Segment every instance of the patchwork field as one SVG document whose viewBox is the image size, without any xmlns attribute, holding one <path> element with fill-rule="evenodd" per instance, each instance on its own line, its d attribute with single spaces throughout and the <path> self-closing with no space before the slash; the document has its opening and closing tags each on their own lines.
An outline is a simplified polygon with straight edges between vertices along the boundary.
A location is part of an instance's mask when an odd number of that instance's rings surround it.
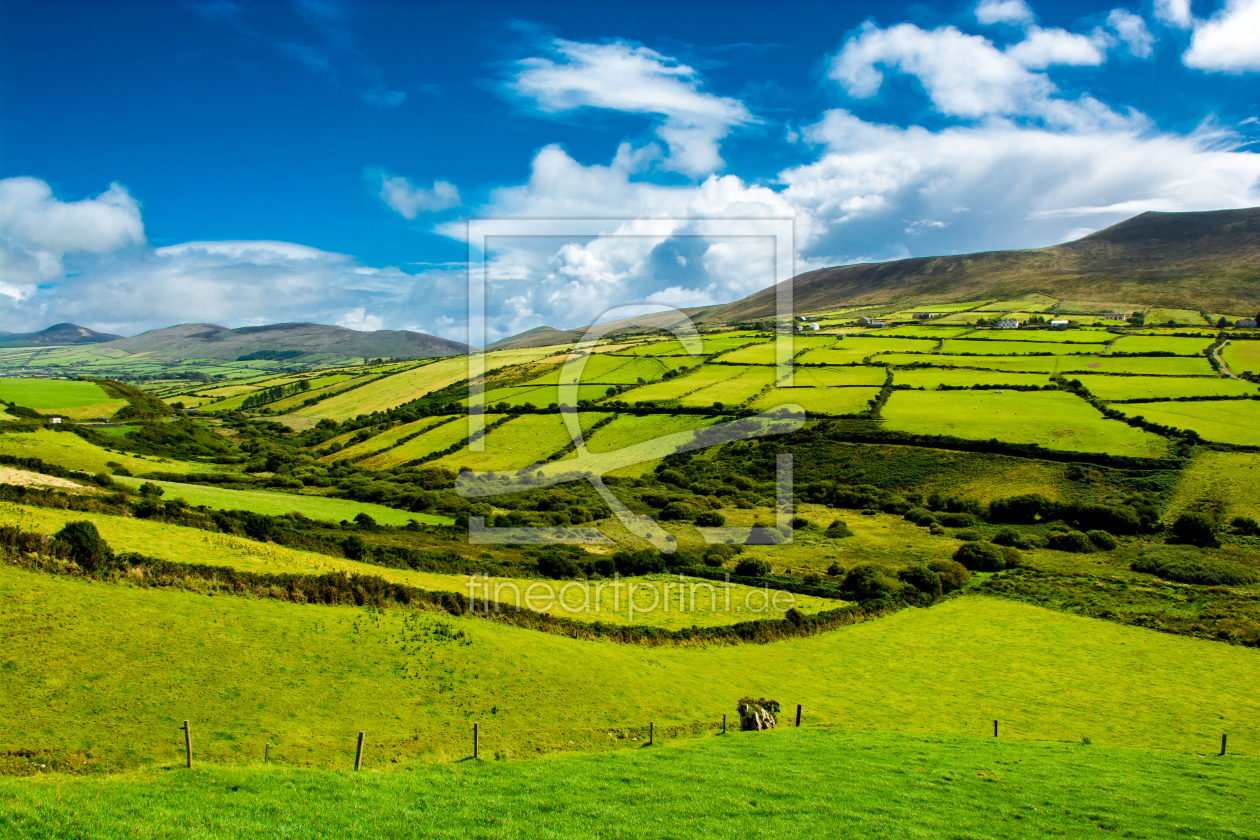
<svg viewBox="0 0 1260 840">
<path fill-rule="evenodd" d="M 1198 451 L 1185 470 L 1177 484 L 1165 514 L 1165 520 L 1172 522 L 1182 513 L 1189 509 L 1204 510 L 1227 522 L 1234 517 L 1249 517 L 1260 521 L 1260 496 L 1253 490 L 1260 482 L 1260 453 Z"/>
<path fill-rule="evenodd" d="M 215 467 L 205 464 L 180 462 L 152 456 L 131 455 L 98 447 L 69 432 L 54 432 L 44 428 L 33 432 L 0 434 L 0 454 L 26 458 L 37 458 L 72 469 L 92 473 L 110 473 L 114 470 L 109 464 L 113 462 L 138 475 L 152 471 L 181 472 L 211 471 Z"/>
<path fill-rule="evenodd" d="M 264 491 L 245 491 L 202 485 L 160 481 L 151 481 L 165 491 L 164 499 L 182 499 L 192 506 L 203 506 L 223 510 L 245 510 L 275 516 L 296 512 L 312 519 L 334 522 L 353 520 L 358 513 L 366 513 L 380 524 L 402 526 L 412 520 L 432 524 L 453 524 L 453 519 L 399 510 L 375 504 L 335 498 Z M 115 481 L 138 488 L 145 480 L 119 476 Z"/>
<path fill-rule="evenodd" d="M 826 368 L 822 367 L 797 367 L 793 373 L 793 387 L 877 386 L 882 386 L 886 379 L 886 371 L 883 367 L 869 366 L 855 367 Z"/>
<path fill-rule="evenodd" d="M 1073 374 L 1072 379 L 1079 379 L 1094 396 L 1104 400 L 1149 399 L 1175 399 L 1179 397 L 1210 396 L 1239 396 L 1260 394 L 1260 388 L 1253 384 L 1223 377 L 1166 377 L 1144 376 L 1117 376 Z"/>
<path fill-rule="evenodd" d="M 1026 354 L 1046 354 L 1057 355 L 1080 354 L 1093 354 L 1096 350 L 1098 345 L 1058 342 L 1005 341 L 986 339 L 961 338 L 944 340 L 939 350 L 940 354 L 975 354 L 999 356 L 1016 356 Z"/>
<path fill-rule="evenodd" d="M 1031 385 L 1042 386 L 1050 384 L 1049 376 L 1043 374 L 1021 373 L 967 369 L 917 368 L 919 369 L 894 369 L 894 384 L 931 390 L 940 385 L 952 387 L 969 387 L 973 385 Z"/>
<path fill-rule="evenodd" d="M 861 413 L 869 410 L 869 402 L 878 396 L 880 388 L 871 387 L 812 388 L 793 387 L 789 388 L 773 388 L 758 397 L 750 406 L 753 410 L 764 411 L 779 405 L 795 404 L 801 406 L 809 415 L 840 415 Z"/>
<path fill-rule="evenodd" d="M 1110 353 L 1130 353 L 1169 352 L 1186 356 L 1201 355 L 1212 343 L 1212 338 L 1192 338 L 1169 336 L 1122 336 L 1110 345 Z"/>
<path fill-rule="evenodd" d="M 1038 443 L 1047 448 L 1162 458 L 1168 451 L 1165 438 L 1144 432 L 1117 421 L 1104 419 L 1097 410 L 1076 396 L 1059 392 L 939 392 L 895 391 L 882 411 L 886 428 L 921 434 L 936 434 L 983 440 L 991 438 L 1017 443 Z"/>
<path fill-rule="evenodd" d="M 1236 376 L 1248 370 L 1260 371 L 1260 341 L 1248 340 L 1230 340 L 1220 351 L 1221 359 Z"/>
<path fill-rule="evenodd" d="M 458 451 L 433 461 L 434 465 L 458 470 L 464 467 L 477 471 L 518 469 L 544 460 L 561 449 L 572 444 L 571 436 L 559 414 L 521 415 L 510 420 L 502 426 L 489 431 L 484 438 L 484 452 L 470 452 L 467 445 Z M 492 416 L 487 415 L 487 426 Z"/>
<path fill-rule="evenodd" d="M 458 417 L 451 422 L 440 424 L 425 434 L 359 462 L 361 466 L 371 469 L 386 469 L 432 455 L 466 439 L 469 434 L 469 424 L 465 417 Z M 487 426 L 504 415 L 486 413 L 483 418 Z"/>
<path fill-rule="evenodd" d="M 70 408 L 104 403 L 110 400 L 109 395 L 98 385 L 93 382 L 66 380 L 10 379 L 0 378 L 0 399 L 34 409 Z"/>
<path fill-rule="evenodd" d="M 1250 400 L 1232 401 L 1191 402 L 1124 405 L 1115 406 L 1130 416 L 1140 415 L 1153 422 L 1183 429 L 1192 429 L 1207 441 L 1247 445 L 1260 445 L 1260 422 L 1256 421 L 1260 413 L 1260 403 Z"/>
</svg>

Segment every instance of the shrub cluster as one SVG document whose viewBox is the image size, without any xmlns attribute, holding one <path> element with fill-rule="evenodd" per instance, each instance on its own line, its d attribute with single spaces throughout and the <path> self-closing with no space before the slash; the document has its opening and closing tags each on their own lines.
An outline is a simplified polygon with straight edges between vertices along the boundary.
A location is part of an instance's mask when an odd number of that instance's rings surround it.
<svg viewBox="0 0 1260 840">
<path fill-rule="evenodd" d="M 1260 581 L 1260 574 L 1254 569 L 1232 561 L 1214 558 L 1193 549 L 1178 547 L 1152 547 L 1145 550 L 1130 566 L 1131 570 L 1152 574 L 1165 579 L 1184 583 L 1209 586 L 1224 585 L 1244 585 Z"/>
</svg>

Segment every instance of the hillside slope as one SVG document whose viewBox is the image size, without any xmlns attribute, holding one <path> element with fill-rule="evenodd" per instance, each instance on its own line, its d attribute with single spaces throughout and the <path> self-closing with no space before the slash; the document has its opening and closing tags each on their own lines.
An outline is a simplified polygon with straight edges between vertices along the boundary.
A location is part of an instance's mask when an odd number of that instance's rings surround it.
<svg viewBox="0 0 1260 840">
<path fill-rule="evenodd" d="M 459 355 L 468 352 L 468 345 L 416 332 L 388 330 L 361 332 L 341 327 L 306 323 L 288 323 L 232 329 L 212 324 L 186 324 L 147 332 L 134 337 L 111 342 L 108 347 L 133 354 L 144 353 L 167 359 L 210 359 L 235 360 L 245 355 L 265 353 L 287 353 L 289 358 L 302 362 L 318 356 L 427 358 Z"/>
<path fill-rule="evenodd" d="M 1077 301 L 1132 301 L 1185 309 L 1250 313 L 1260 307 L 1260 208 L 1183 213 L 1148 212 L 1075 241 L 1046 248 L 931 257 L 820 269 L 791 278 L 796 312 L 905 299 L 939 302 L 987 297 L 1014 298 L 1033 291 Z M 704 321 L 723 322 L 774 315 L 776 285 L 704 314 Z"/>
<path fill-rule="evenodd" d="M 70 323 L 61 323 L 49 327 L 41 331 L 28 333 L 0 333 L 0 347 L 25 347 L 54 346 L 103 343 L 121 339 L 122 336 L 99 332 Z"/>
</svg>

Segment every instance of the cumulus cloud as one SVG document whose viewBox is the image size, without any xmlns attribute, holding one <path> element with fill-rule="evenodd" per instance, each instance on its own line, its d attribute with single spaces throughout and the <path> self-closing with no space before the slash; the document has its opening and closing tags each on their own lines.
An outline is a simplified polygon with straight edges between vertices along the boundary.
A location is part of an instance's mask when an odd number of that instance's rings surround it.
<svg viewBox="0 0 1260 840">
<path fill-rule="evenodd" d="M 1046 74 L 1031 72 L 1030 67 L 1042 68 L 1055 64 L 1100 64 L 1105 58 L 1096 40 L 1059 29 L 1047 30 L 1031 27 L 1026 38 L 1003 51 L 985 37 L 963 33 L 951 25 L 928 31 L 906 22 L 883 29 L 868 21 L 851 36 L 831 61 L 827 73 L 855 99 L 871 98 L 880 90 L 884 77 L 881 67 L 894 69 L 917 78 L 937 111 L 950 116 L 973 119 L 991 116 L 1029 116 L 1060 126 L 1085 127 L 1122 124 L 1127 119 L 1088 95 L 1071 101 L 1056 96 L 1058 89 Z"/>
<path fill-rule="evenodd" d="M 975 15 L 978 22 L 984 25 L 990 25 L 998 23 L 1013 24 L 1024 24 L 1031 23 L 1034 18 L 1032 10 L 1024 0 L 981 0 L 975 10 Z"/>
<path fill-rule="evenodd" d="M 1190 29 L 1193 22 L 1190 0 L 1154 0 L 1154 15 L 1157 20 L 1167 26 L 1180 29 Z"/>
<path fill-rule="evenodd" d="M 1131 54 L 1139 58 L 1148 58 L 1151 54 L 1154 41 L 1154 37 L 1147 27 L 1144 18 L 1123 9 L 1117 8 L 1108 13 L 1107 24 L 1126 46 Z"/>
<path fill-rule="evenodd" d="M 816 247 L 834 255 L 857 243 L 884 242 L 889 252 L 904 234 L 906 217 L 955 222 L 947 230 L 925 225 L 917 228 L 919 239 L 944 253 L 1051 244 L 1083 220 L 1101 227 L 1147 210 L 1199 210 L 1260 204 L 1260 155 L 1237 150 L 1242 140 L 1225 130 L 1205 129 L 1191 136 L 1152 133 L 1132 128 L 1074 133 L 997 121 L 933 132 L 915 125 L 907 128 L 870 123 L 838 108 L 805 131 L 808 139 L 825 147 L 817 162 L 784 171 L 784 198 L 814 217 Z"/>
<path fill-rule="evenodd" d="M 47 183 L 36 178 L 18 177 L 0 180 L 0 280 L 13 289 L 19 288 L 18 284 L 37 283 L 57 276 L 64 271 L 63 260 L 69 254 L 101 254 L 133 245 L 144 245 L 145 238 L 139 205 L 122 185 L 114 183 L 104 192 L 94 198 L 67 202 L 57 199 Z"/>
<path fill-rule="evenodd" d="M 453 184 L 440 180 L 434 182 L 431 188 L 419 187 L 403 176 L 391 175 L 382 169 L 368 169 L 364 176 L 378 189 L 378 196 L 385 204 L 408 220 L 415 219 L 420 212 L 435 212 L 459 206 L 461 202 L 458 190 Z"/>
<path fill-rule="evenodd" d="M 624 42 L 593 44 L 557 39 L 551 43 L 551 56 L 525 58 L 517 63 L 515 76 L 505 85 L 510 92 L 530 101 L 544 113 L 560 113 L 585 108 L 598 108 L 661 118 L 655 133 L 670 149 L 665 166 L 691 176 L 702 176 L 720 169 L 723 165 L 718 143 L 735 127 L 757 121 L 740 100 L 707 93 L 696 70 L 654 50 Z"/>
<path fill-rule="evenodd" d="M 1209 19 L 1195 22 L 1191 45 L 1183 55 L 1183 62 L 1188 67 L 1203 70 L 1238 74 L 1246 72 L 1260 71 L 1260 0 L 1227 0 L 1224 7 Z"/>
</svg>

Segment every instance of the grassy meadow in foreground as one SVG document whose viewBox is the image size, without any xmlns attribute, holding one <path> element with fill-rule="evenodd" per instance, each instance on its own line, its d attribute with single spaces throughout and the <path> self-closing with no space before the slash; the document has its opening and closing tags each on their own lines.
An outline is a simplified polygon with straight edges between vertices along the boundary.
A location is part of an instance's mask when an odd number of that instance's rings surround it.
<svg viewBox="0 0 1260 840">
<path fill-rule="evenodd" d="M 1256 836 L 1255 759 L 1150 753 L 1085 745 L 1037 744 L 971 737 L 893 735 L 803 728 L 761 733 L 737 733 L 594 756 L 566 756 L 526 763 L 489 760 L 432 766 L 391 774 L 251 768 L 209 767 L 99 779 L 0 780 L 0 834 L 31 838 L 178 838 L 182 840 L 257 836 L 367 838 L 574 838 L 984 837 L 989 838 L 1125 836 L 1135 838 Z"/>
<path fill-rule="evenodd" d="M 0 751 L 9 750 L 8 771 L 30 770 L 33 762 L 87 761 L 89 770 L 178 762 L 183 751 L 178 722 L 190 718 L 200 732 L 197 754 L 215 763 L 253 763 L 269 741 L 273 761 L 341 767 L 359 729 L 369 732 L 375 746 L 365 763 L 374 770 L 419 760 L 463 758 L 472 722 L 482 724 L 482 749 L 520 755 L 617 747 L 616 733 L 655 721 L 659 731 L 705 731 L 747 693 L 804 705 L 811 722 L 885 731 L 982 734 L 999 718 L 1008 738 L 1078 741 L 1085 735 L 1098 745 L 1204 752 L 1227 731 L 1237 754 L 1260 757 L 1260 689 L 1253 679 L 1260 651 L 1116 625 L 973 595 L 811 637 L 763 645 L 716 647 L 643 647 L 572 639 L 470 618 L 425 612 L 318 606 L 89 582 L 0 567 L 0 705 Z"/>
</svg>

